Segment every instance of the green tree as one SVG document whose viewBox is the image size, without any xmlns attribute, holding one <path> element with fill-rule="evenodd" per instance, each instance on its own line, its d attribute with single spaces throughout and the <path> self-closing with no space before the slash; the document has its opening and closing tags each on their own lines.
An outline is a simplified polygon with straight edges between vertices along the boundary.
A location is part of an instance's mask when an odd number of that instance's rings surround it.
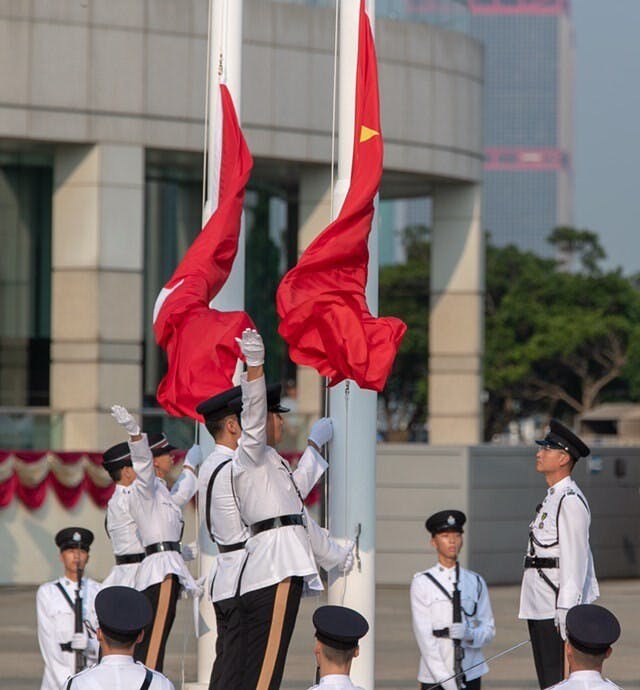
<svg viewBox="0 0 640 690">
<path fill-rule="evenodd" d="M 485 386 L 489 393 L 485 428 L 487 437 L 503 429 L 508 421 L 532 412 L 549 414 L 582 413 L 604 400 L 634 395 L 633 380 L 640 393 L 640 372 L 633 378 L 638 370 L 636 350 L 640 351 L 638 328 L 640 321 L 640 295 L 635 285 L 618 270 L 604 273 L 597 264 L 604 254 L 594 233 L 558 227 L 550 237 L 550 242 L 571 241 L 581 258 L 582 272 L 570 273 L 559 270 L 557 263 L 511 247 L 501 248 L 489 247 L 487 255 L 487 281 L 485 367 Z"/>
<path fill-rule="evenodd" d="M 485 410 L 485 437 L 489 439 L 513 420 L 533 414 L 568 416 L 583 412 L 604 401 L 640 399 L 640 277 L 627 278 L 619 270 L 604 272 L 599 265 L 605 254 L 595 233 L 564 227 L 552 232 L 548 240 L 558 250 L 579 259 L 578 271 L 564 271 L 564 263 L 510 246 L 496 247 L 487 242 L 486 271 L 484 384 L 488 394 Z M 388 428 L 400 431 L 422 423 L 427 414 L 427 384 L 430 248 L 427 227 L 418 226 L 405 229 L 403 235 L 407 256 L 406 264 L 382 267 L 380 271 L 380 313 L 398 316 L 407 323 L 408 329 L 381 399 Z"/>
<path fill-rule="evenodd" d="M 428 344 L 430 246 L 428 239 L 429 230 L 424 225 L 409 226 L 402 232 L 407 259 L 406 263 L 381 267 L 379 274 L 379 313 L 387 315 L 393 315 L 403 319 L 408 326 L 386 386 L 380 397 L 388 429 L 394 431 L 407 431 L 424 421 L 426 417 L 428 370 L 427 366 Z"/>
</svg>

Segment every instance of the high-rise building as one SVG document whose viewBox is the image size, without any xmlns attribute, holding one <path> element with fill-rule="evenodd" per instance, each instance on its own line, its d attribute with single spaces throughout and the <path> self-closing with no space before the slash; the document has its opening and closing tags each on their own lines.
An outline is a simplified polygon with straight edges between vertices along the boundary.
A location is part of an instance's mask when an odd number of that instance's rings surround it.
<svg viewBox="0 0 640 690">
<path fill-rule="evenodd" d="M 571 224 L 573 212 L 573 172 L 572 168 L 573 130 L 573 39 L 569 0 L 470 0 L 472 34 L 485 44 L 484 144 L 485 152 L 483 209 L 485 228 L 490 232 L 492 242 L 498 245 L 514 244 L 547 255 L 552 251 L 545 239 L 556 225 Z"/>
</svg>

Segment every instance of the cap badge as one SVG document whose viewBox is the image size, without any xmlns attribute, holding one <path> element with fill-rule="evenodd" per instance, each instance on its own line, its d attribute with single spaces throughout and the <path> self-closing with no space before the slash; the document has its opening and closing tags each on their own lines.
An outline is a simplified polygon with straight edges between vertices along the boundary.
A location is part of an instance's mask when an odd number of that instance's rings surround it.
<svg viewBox="0 0 640 690">
<path fill-rule="evenodd" d="M 451 526 L 455 525 L 456 521 L 454 516 L 453 515 L 449 515 L 447 519 L 447 523 L 450 527 Z"/>
<path fill-rule="evenodd" d="M 81 540 L 81 536 L 80 533 L 76 531 L 73 535 L 72 537 L 73 541 L 78 542 L 82 541 Z"/>
</svg>

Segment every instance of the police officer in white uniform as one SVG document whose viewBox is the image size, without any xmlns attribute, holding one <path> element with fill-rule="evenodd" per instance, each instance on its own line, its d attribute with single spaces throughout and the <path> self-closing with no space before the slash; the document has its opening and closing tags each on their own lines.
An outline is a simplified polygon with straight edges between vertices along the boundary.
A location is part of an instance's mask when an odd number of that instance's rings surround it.
<svg viewBox="0 0 640 690">
<path fill-rule="evenodd" d="M 182 508 L 192 497 L 197 489 L 196 468 L 202 459 L 199 446 L 192 447 L 187 454 L 182 472 L 170 491 L 165 480 L 173 465 L 170 453 L 175 448 L 169 444 L 164 434 L 142 434 L 136 421 L 124 407 L 114 405 L 111 412 L 117 422 L 127 430 L 130 436 L 129 447 L 134 470 L 137 476 L 134 483 L 135 499 L 130 502 L 130 509 L 137 525 L 141 541 L 145 550 L 145 558 L 140 565 L 136 579 L 136 587 L 148 597 L 154 611 L 154 619 L 141 644 L 136 647 L 135 658 L 151 668 L 162 671 L 166 643 L 175 617 L 177 600 L 182 589 L 192 596 L 199 594 L 199 587 L 188 570 L 183 557 L 181 540 L 184 526 Z"/>
<path fill-rule="evenodd" d="M 259 688 L 279 689 L 287 652 L 303 590 L 316 591 L 323 589 L 314 556 L 320 551 L 311 540 L 327 539 L 326 532 L 316 527 L 306 528 L 308 517 L 302 500 L 323 472 L 318 466 L 295 477 L 286 462 L 268 442 L 276 445 L 281 438 L 283 422 L 278 401 L 274 400 L 267 415 L 267 392 L 263 373 L 264 347 L 260 334 L 246 329 L 239 344 L 249 368 L 242 381 L 242 440 L 232 461 L 233 484 L 243 519 L 251 534 L 246 544 L 247 557 L 240 577 L 239 598 L 246 643 L 246 656 L 242 685 L 243 690 Z M 340 550 L 343 568 L 348 569 L 352 563 L 353 543 L 337 549 L 329 546 L 319 559 L 320 565 L 329 567 L 330 554 Z M 318 435 L 310 441 L 317 449 L 329 440 L 332 427 L 326 419 L 316 430 Z"/>
<path fill-rule="evenodd" d="M 602 676 L 603 662 L 611 656 L 613 643 L 620 637 L 620 625 L 615 616 L 605 608 L 594 604 L 577 605 L 570 609 L 566 618 L 566 630 L 567 638 L 565 644 L 570 673 L 569 678 L 552 687 L 564 690 L 621 690 L 618 686 Z"/>
<path fill-rule="evenodd" d="M 457 640 L 462 651 L 461 669 L 465 672 L 466 689 L 479 690 L 481 686 L 481 676 L 489 670 L 482 653 L 482 648 L 494 639 L 495 625 L 486 583 L 479 574 L 461 567 L 458 562 L 458 556 L 463 544 L 463 527 L 467 519 L 463 512 L 456 510 L 444 510 L 431 515 L 426 522 L 426 528 L 431 534 L 431 545 L 437 551 L 438 563 L 427 571 L 419 572 L 414 575 L 410 590 L 411 607 L 414 632 L 421 656 L 418 677 L 422 689 L 438 684 L 437 689 L 456 690 L 458 686 L 455 679 L 454 646 Z M 461 622 L 453 622 L 454 588 L 460 591 Z"/>
<path fill-rule="evenodd" d="M 589 455 L 590 449 L 573 432 L 556 420 L 551 420 L 549 434 L 537 442 L 540 447 L 536 456 L 536 470 L 544 475 L 549 488 L 529 527 L 529 542 L 525 559 L 520 602 L 519 618 L 527 620 L 536 670 L 540 688 L 546 688 L 564 679 L 564 655 L 565 623 L 567 611 L 575 605 L 591 603 L 600 595 L 589 543 L 590 511 L 585 497 L 571 477 L 572 469 L 578 460 Z"/>
<path fill-rule="evenodd" d="M 97 632 L 102 654 L 101 660 L 99 664 L 72 677 L 64 686 L 64 690 L 119 690 L 120 688 L 130 690 L 174 690 L 173 684 L 161 673 L 147 668 L 133 659 L 134 647 L 142 639 L 145 627 L 152 621 L 153 613 L 149 600 L 141 593 L 131 588 L 123 586 L 113 586 L 101 590 L 96 597 L 95 604 L 99 627 Z"/>
<path fill-rule="evenodd" d="M 242 641 L 235 638 L 242 633 L 235 598 L 239 576 L 246 554 L 244 546 L 249 534 L 247 527 L 242 521 L 231 484 L 231 461 L 241 435 L 240 416 L 241 400 L 241 390 L 238 386 L 212 397 L 197 406 L 196 411 L 204 417 L 206 427 L 216 443 L 213 451 L 204 461 L 199 470 L 198 481 L 199 501 L 207 534 L 216 545 L 218 552 L 208 579 L 208 591 L 214 607 L 216 618 L 216 653 L 208 688 L 236 688 L 236 677 L 243 660 L 234 658 L 234 652 L 243 650 Z"/>
<path fill-rule="evenodd" d="M 37 592 L 37 620 L 38 640 L 45 666 L 41 690 L 58 690 L 66 679 L 76 671 L 77 660 L 81 660 L 83 665 L 93 665 L 98 659 L 98 643 L 95 636 L 97 621 L 94 608 L 94 600 L 100 586 L 98 582 L 83 575 L 89 556 L 89 551 L 95 535 L 89 530 L 78 527 L 70 527 L 59 531 L 55 537 L 55 542 L 60 550 L 60 559 L 64 568 L 64 576 L 40 586 Z M 83 628 L 82 632 L 76 632 L 76 602 L 79 594 L 81 601 Z M 81 575 L 81 585 L 78 593 L 78 579 Z"/>
<path fill-rule="evenodd" d="M 135 587 L 138 569 L 145 556 L 144 548 L 140 540 L 137 525 L 131 513 L 130 502 L 135 499 L 135 489 L 133 485 L 136 479 L 136 475 L 133 469 L 128 443 L 123 442 L 109 448 L 103 455 L 103 467 L 108 472 L 115 484 L 114 492 L 108 503 L 105 521 L 105 528 L 110 540 L 116 563 L 102 584 L 102 588 L 117 585 Z"/>
<path fill-rule="evenodd" d="M 209 688 L 237 687 L 241 680 L 246 658 L 241 612 L 236 595 L 241 571 L 246 557 L 245 543 L 250 533 L 240 514 L 233 488 L 230 462 L 243 437 L 240 416 L 242 401 L 239 386 L 217 395 L 198 405 L 197 410 L 204 417 L 207 428 L 216 441 L 216 447 L 203 463 L 199 472 L 200 504 L 205 507 L 205 521 L 208 534 L 217 546 L 219 553 L 210 576 L 209 592 L 214 605 L 217 626 L 216 655 Z M 331 431 L 331 420 L 324 418 L 314 424 L 310 433 L 310 440 L 292 475 L 304 499 L 327 466 L 326 462 L 319 452 L 313 438 L 326 438 Z M 312 548 L 319 564 L 327 569 L 340 565 L 346 569 L 352 559 L 351 550 L 340 546 L 307 515 L 307 525 Z M 267 405 L 279 413 L 286 411 L 280 404 L 280 384 L 267 387 Z"/>
<path fill-rule="evenodd" d="M 369 631 L 369 626 L 365 618 L 353 609 L 341 606 L 322 606 L 315 610 L 312 621 L 315 628 L 316 641 L 313 651 L 317 661 L 319 681 L 317 685 L 312 686 L 309 690 L 363 690 L 359 686 L 355 686 L 350 679 L 350 672 L 353 659 L 359 655 L 359 640 Z"/>
</svg>

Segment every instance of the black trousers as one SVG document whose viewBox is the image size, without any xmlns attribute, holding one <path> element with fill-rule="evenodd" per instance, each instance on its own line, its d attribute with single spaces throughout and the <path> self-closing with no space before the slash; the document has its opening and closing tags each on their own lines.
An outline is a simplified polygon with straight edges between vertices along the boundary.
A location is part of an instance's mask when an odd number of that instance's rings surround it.
<svg viewBox="0 0 640 690">
<path fill-rule="evenodd" d="M 168 574 L 162 582 L 149 587 L 142 592 L 150 602 L 154 613 L 154 617 L 150 625 L 146 628 L 143 640 L 135 647 L 134 656 L 135 660 L 140 661 L 153 670 L 162 671 L 167 640 L 176 615 L 176 606 L 180 590 L 180 584 L 177 574 Z"/>
<path fill-rule="evenodd" d="M 243 645 L 243 635 L 242 618 L 237 597 L 233 597 L 213 604 L 216 618 L 216 657 L 212 669 L 209 685 L 209 690 L 237 690 L 241 688 L 242 679 L 245 656 Z"/>
<path fill-rule="evenodd" d="M 280 686 L 289 645 L 293 632 L 303 588 L 303 578 L 294 576 L 273 585 L 244 594 L 238 599 L 242 620 L 244 656 L 241 660 L 243 667 L 241 690 L 278 690 Z"/>
<path fill-rule="evenodd" d="M 481 677 L 478 678 L 465 682 L 465 686 L 466 690 L 481 690 Z M 420 683 L 420 690 L 443 690 L 441 685 L 434 686 L 430 684 L 426 683 Z"/>
<path fill-rule="evenodd" d="M 528 626 L 538 681 L 541 690 L 561 682 L 564 678 L 564 643 L 556 627 L 553 619 L 546 619 L 542 620 L 528 620 Z"/>
</svg>

